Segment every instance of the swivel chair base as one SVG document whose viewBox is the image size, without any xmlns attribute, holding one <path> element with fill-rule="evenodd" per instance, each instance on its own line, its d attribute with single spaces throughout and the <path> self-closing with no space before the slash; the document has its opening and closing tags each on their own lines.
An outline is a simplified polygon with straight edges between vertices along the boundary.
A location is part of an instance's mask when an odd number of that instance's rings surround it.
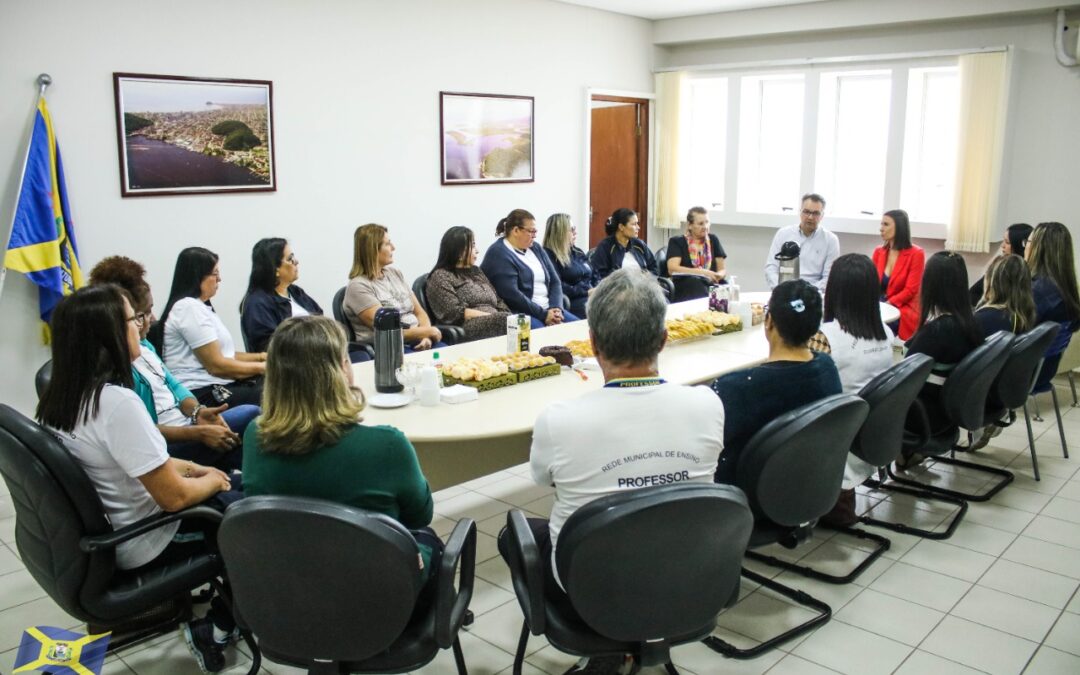
<svg viewBox="0 0 1080 675">
<path fill-rule="evenodd" d="M 747 551 L 745 557 L 774 567 L 778 567 L 798 573 L 806 577 L 833 584 L 846 584 L 851 582 L 862 574 L 886 551 L 891 547 L 891 541 L 886 537 L 852 527 L 832 528 L 820 524 L 816 527 L 824 527 L 846 535 L 874 542 L 875 546 L 868 556 L 857 565 L 852 571 L 845 575 L 834 575 L 825 573 L 808 566 L 783 560 L 754 551 Z"/>
</svg>

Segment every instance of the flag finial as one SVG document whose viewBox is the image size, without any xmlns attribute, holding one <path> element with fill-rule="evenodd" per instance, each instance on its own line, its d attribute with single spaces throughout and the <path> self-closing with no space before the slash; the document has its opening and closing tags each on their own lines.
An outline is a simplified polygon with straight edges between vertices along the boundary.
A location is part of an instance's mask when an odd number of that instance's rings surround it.
<svg viewBox="0 0 1080 675">
<path fill-rule="evenodd" d="M 43 96 L 48 86 L 52 84 L 52 79 L 50 75 L 46 73 L 41 73 L 37 78 L 37 83 L 39 87 L 39 96 Z"/>
</svg>

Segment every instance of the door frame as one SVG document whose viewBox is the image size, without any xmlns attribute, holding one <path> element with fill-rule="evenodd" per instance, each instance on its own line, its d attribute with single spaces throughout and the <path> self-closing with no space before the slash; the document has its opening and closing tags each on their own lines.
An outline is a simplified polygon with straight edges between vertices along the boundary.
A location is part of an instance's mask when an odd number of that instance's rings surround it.
<svg viewBox="0 0 1080 675">
<path fill-rule="evenodd" d="M 591 105 L 594 95 L 608 99 L 623 99 L 646 100 L 648 107 L 648 141 L 646 145 L 647 159 L 645 182 L 645 198 L 647 222 L 643 223 L 650 241 L 654 240 L 653 233 L 654 191 L 655 123 L 655 93 L 597 88 L 587 88 L 585 92 L 584 104 L 583 181 L 583 200 L 579 222 L 588 224 L 591 201 Z"/>
</svg>

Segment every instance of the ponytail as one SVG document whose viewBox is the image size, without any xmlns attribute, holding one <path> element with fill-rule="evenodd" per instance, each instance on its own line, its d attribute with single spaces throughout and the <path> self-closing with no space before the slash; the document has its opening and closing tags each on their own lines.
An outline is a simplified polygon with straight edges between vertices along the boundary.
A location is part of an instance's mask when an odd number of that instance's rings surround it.
<svg viewBox="0 0 1080 675">
<path fill-rule="evenodd" d="M 524 228 L 527 221 L 535 221 L 535 217 L 529 212 L 523 209 L 513 209 L 505 218 L 501 219 L 497 225 L 495 232 L 497 236 L 506 237 L 514 228 Z"/>
<path fill-rule="evenodd" d="M 503 217 L 498 223 L 496 227 L 495 232 L 496 236 L 504 236 L 507 231 L 507 219 Z"/>
</svg>

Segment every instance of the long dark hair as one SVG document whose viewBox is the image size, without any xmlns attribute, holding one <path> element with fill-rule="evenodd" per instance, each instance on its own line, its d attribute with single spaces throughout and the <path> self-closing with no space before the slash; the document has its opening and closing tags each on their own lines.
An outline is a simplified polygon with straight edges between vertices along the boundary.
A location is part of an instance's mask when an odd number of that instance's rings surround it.
<svg viewBox="0 0 1080 675">
<path fill-rule="evenodd" d="M 186 298 L 199 298 L 201 293 L 201 282 L 211 274 L 219 259 L 218 255 L 202 247 L 190 247 L 181 251 L 178 256 L 168 300 L 160 319 L 150 330 L 148 338 L 159 354 L 164 355 L 163 347 L 164 331 L 169 314 L 177 301 Z"/>
<path fill-rule="evenodd" d="M 249 295 L 255 291 L 260 290 L 270 293 L 274 293 L 277 285 L 277 269 L 281 266 L 284 256 L 284 250 L 288 240 L 274 237 L 261 239 L 254 246 L 252 252 L 252 267 L 246 292 L 240 304 L 241 311 Z"/>
<path fill-rule="evenodd" d="M 886 340 L 887 336 L 881 317 L 879 301 L 880 289 L 876 268 L 870 258 L 861 254 L 850 253 L 837 257 L 830 271 L 824 298 L 823 318 L 825 322 L 836 320 L 845 332 L 857 338 L 869 340 Z"/>
<path fill-rule="evenodd" d="M 822 317 L 822 302 L 820 292 L 811 284 L 802 278 L 781 283 L 774 288 L 770 296 L 768 307 L 772 322 L 784 343 L 791 347 L 805 347 L 810 338 L 819 330 Z"/>
<path fill-rule="evenodd" d="M 605 234 L 612 237 L 618 230 L 619 226 L 627 224 L 637 213 L 630 208 L 619 208 L 614 211 L 605 224 Z"/>
<path fill-rule="evenodd" d="M 72 431 L 82 419 L 94 419 L 99 410 L 101 392 L 107 383 L 133 388 L 132 359 L 127 341 L 127 321 L 124 310 L 124 297 L 119 287 L 112 284 L 99 284 L 85 287 L 62 299 L 53 311 L 50 322 L 52 338 L 52 378 L 37 407 L 36 417 L 42 423 L 61 431 Z"/>
<path fill-rule="evenodd" d="M 1009 226 L 1006 230 L 1006 237 L 1010 244 L 1012 250 L 1012 254 L 1017 255 L 1023 259 L 1025 252 L 1028 240 L 1033 230 L 1032 226 L 1026 223 L 1017 223 Z"/>
<path fill-rule="evenodd" d="M 470 228 L 462 226 L 453 226 L 446 231 L 441 239 L 438 257 L 432 271 L 442 269 L 457 272 L 457 266 L 474 244 L 474 233 Z"/>
<path fill-rule="evenodd" d="M 903 209 L 893 209 L 882 214 L 891 218 L 894 222 L 894 236 L 891 247 L 894 250 L 902 250 L 912 248 L 910 229 L 910 224 L 908 214 Z"/>
<path fill-rule="evenodd" d="M 969 286 L 966 263 L 960 254 L 950 251 L 940 251 L 927 260 L 922 280 L 920 298 L 921 310 L 919 324 L 920 331 L 931 316 L 950 314 L 961 324 L 963 330 L 975 345 L 983 342 L 983 335 L 974 318 L 968 291 Z"/>
<path fill-rule="evenodd" d="M 1072 241 L 1071 235 L 1064 224 L 1057 222 L 1045 222 L 1038 224 L 1031 234 L 1028 245 L 1030 250 L 1028 261 L 1033 279 L 1042 277 L 1050 280 L 1058 288 L 1071 320 L 1080 319 L 1080 294 L 1078 288 Z"/>
<path fill-rule="evenodd" d="M 523 209 L 514 209 L 504 218 L 499 221 L 496 227 L 495 234 L 501 237 L 506 237 L 514 228 L 524 228 L 526 221 L 530 220 L 535 221 L 535 217 L 529 212 Z"/>
</svg>

